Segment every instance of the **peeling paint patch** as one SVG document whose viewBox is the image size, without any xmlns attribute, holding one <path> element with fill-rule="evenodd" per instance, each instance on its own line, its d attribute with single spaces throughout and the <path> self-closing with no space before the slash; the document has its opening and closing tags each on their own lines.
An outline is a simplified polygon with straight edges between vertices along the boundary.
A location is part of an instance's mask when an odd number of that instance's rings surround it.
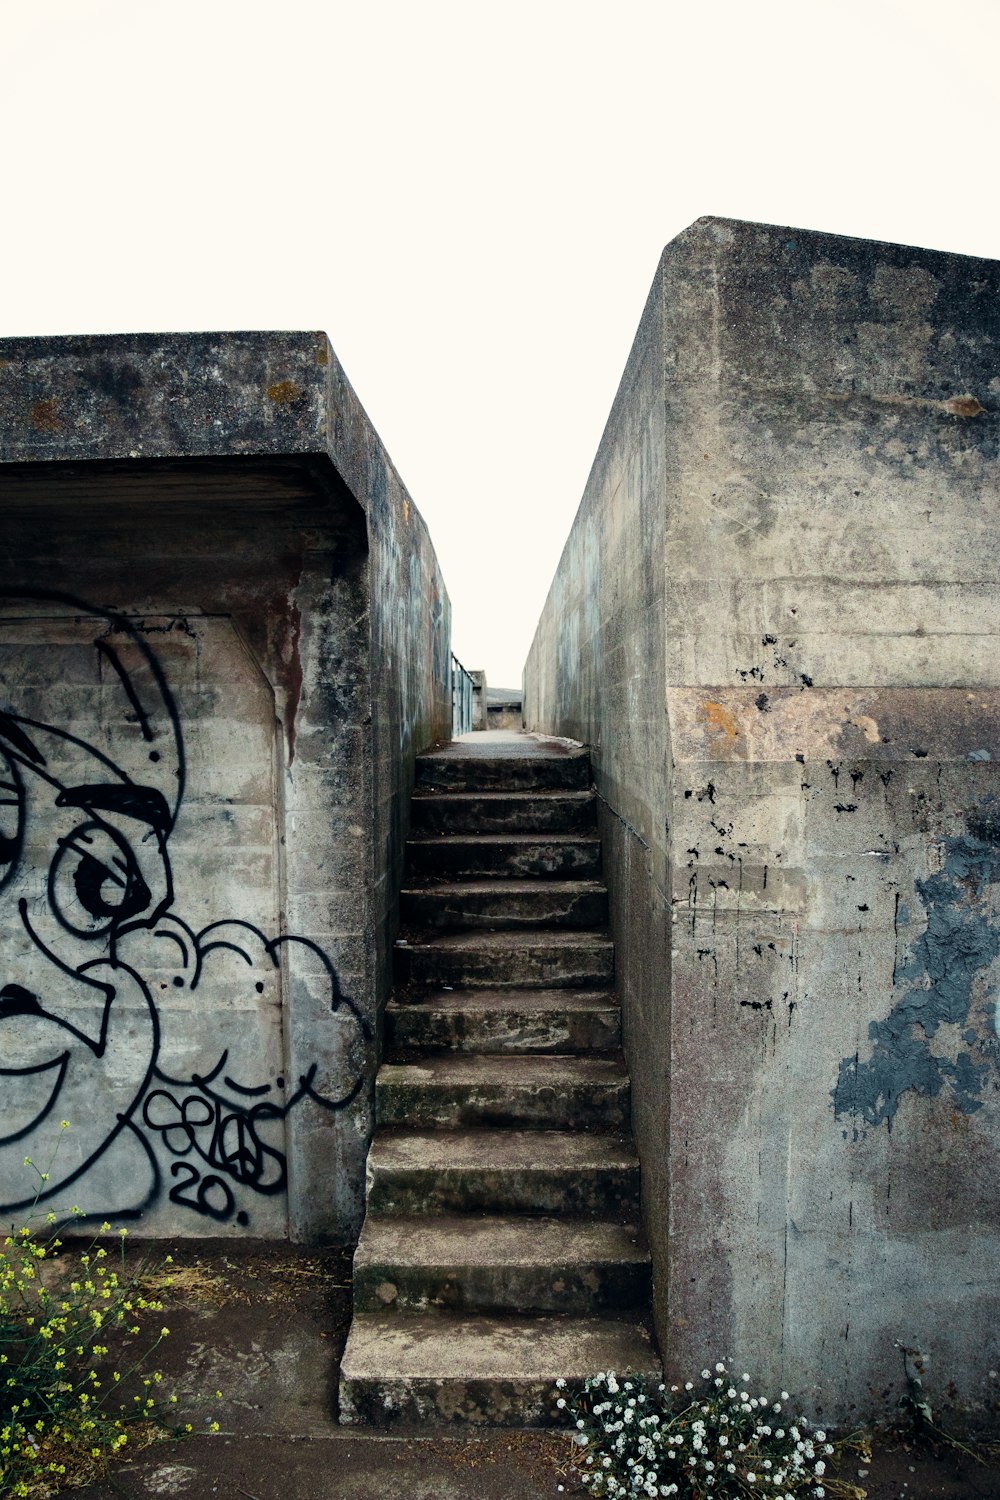
<svg viewBox="0 0 1000 1500">
<path fill-rule="evenodd" d="M 949 1057 L 934 1051 L 933 1043 L 942 1025 L 967 1026 L 974 982 L 1000 954 L 1000 927 L 991 919 L 982 899 L 988 887 L 1000 880 L 1000 841 L 992 835 L 996 819 L 984 808 L 969 816 L 970 835 L 945 840 L 946 859 L 942 871 L 915 885 L 927 915 L 927 927 L 914 945 L 910 959 L 895 972 L 894 985 L 906 980 L 910 985 L 884 1021 L 873 1021 L 868 1028 L 873 1051 L 866 1061 L 857 1055 L 843 1059 L 832 1095 L 836 1118 L 850 1114 L 874 1127 L 886 1122 L 891 1129 L 901 1095 L 911 1088 L 933 1098 L 949 1085 L 956 1110 L 969 1115 L 982 1107 L 987 1068 L 974 1060 L 971 1050 L 959 1050 Z M 977 1043 L 977 1034 L 966 1028 L 961 1038 L 967 1048 Z"/>
<path fill-rule="evenodd" d="M 880 740 L 880 732 L 878 724 L 871 716 L 860 714 L 848 721 L 861 730 L 869 744 L 877 744 Z"/>
</svg>

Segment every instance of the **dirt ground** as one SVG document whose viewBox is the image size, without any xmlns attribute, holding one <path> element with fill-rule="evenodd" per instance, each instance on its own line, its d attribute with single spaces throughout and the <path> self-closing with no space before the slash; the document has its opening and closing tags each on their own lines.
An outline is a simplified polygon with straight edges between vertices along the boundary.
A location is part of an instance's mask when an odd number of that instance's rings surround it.
<svg viewBox="0 0 1000 1500">
<path fill-rule="evenodd" d="M 154 1274 L 170 1335 L 155 1354 L 165 1384 L 179 1395 L 178 1420 L 192 1423 L 191 1436 L 159 1442 L 113 1466 L 103 1481 L 70 1492 L 79 1500 L 145 1500 L 157 1496 L 183 1496 L 187 1500 L 531 1500 L 582 1493 L 571 1472 L 572 1446 L 565 1434 L 500 1429 L 457 1435 L 411 1431 L 384 1435 L 337 1425 L 336 1374 L 351 1315 L 350 1258 L 343 1250 L 217 1240 L 147 1247 L 144 1252 L 154 1264 L 170 1251 L 175 1263 Z M 1000 1500 L 1000 1455 L 981 1466 L 954 1452 L 935 1453 L 882 1438 L 874 1444 L 871 1461 L 850 1454 L 839 1476 L 867 1492 L 868 1500 Z M 213 1420 L 221 1426 L 217 1436 L 206 1431 Z"/>
<path fill-rule="evenodd" d="M 868 1500 L 1000 1500 L 1000 1462 L 994 1454 L 988 1462 L 979 1463 L 952 1452 L 913 1448 L 888 1439 L 873 1443 L 871 1462 L 849 1460 L 842 1465 L 840 1477 L 857 1485 L 867 1493 Z"/>
</svg>

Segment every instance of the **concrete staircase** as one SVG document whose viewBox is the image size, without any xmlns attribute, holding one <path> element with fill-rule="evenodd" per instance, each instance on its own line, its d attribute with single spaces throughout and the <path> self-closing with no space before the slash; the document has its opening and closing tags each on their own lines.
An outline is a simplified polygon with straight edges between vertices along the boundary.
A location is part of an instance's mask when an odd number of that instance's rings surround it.
<svg viewBox="0 0 1000 1500">
<path fill-rule="evenodd" d="M 479 735 L 418 758 L 395 990 L 386 1015 L 386 1060 L 376 1079 L 376 1132 L 368 1162 L 367 1214 L 354 1262 L 354 1318 L 341 1369 L 340 1420 L 384 1425 L 436 1421 L 530 1426 L 552 1420 L 554 1378 L 580 1379 L 603 1368 L 659 1370 L 647 1327 L 650 1269 L 639 1218 L 639 1168 L 629 1132 L 629 1084 L 620 1051 L 620 1030 L 588 755 L 529 739 Z"/>
</svg>

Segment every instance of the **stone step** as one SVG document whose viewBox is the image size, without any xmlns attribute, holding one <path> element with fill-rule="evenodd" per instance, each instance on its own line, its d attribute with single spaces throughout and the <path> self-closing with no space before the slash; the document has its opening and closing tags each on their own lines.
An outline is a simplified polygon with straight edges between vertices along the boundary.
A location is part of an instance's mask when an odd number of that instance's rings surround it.
<svg viewBox="0 0 1000 1500">
<path fill-rule="evenodd" d="M 588 754 L 566 742 L 472 736 L 418 758 L 401 910 L 404 927 L 394 954 L 398 987 L 384 1015 L 388 1059 L 375 1077 L 376 1130 L 368 1160 L 365 1222 L 355 1261 L 355 1313 L 341 1369 L 341 1420 L 382 1426 L 466 1423 L 517 1426 L 561 1420 L 555 1406 L 557 1377 L 578 1383 L 601 1368 L 660 1374 L 646 1322 L 634 1310 L 650 1301 L 650 1266 L 640 1227 L 639 1163 L 628 1130 L 631 1091 L 620 1048 L 620 1017 L 612 989 L 614 963 Z"/>
<path fill-rule="evenodd" d="M 435 833 L 574 832 L 594 830 L 596 823 L 596 796 L 589 790 L 550 790 L 539 792 L 417 792 L 411 798 L 411 828 L 420 833 Z"/>
<path fill-rule="evenodd" d="M 368 1210 L 379 1213 L 523 1212 L 580 1214 L 591 1213 L 612 1217 L 637 1213 L 639 1205 L 639 1164 L 630 1135 L 606 1133 L 487 1129 L 419 1130 L 384 1128 L 376 1133 L 367 1162 Z"/>
<path fill-rule="evenodd" d="M 427 941 L 421 931 L 397 940 L 394 953 L 395 979 L 400 984 L 472 986 L 589 987 L 610 985 L 614 976 L 614 947 L 610 939 L 602 933 L 566 931 L 514 932 L 471 932 L 430 934 Z"/>
<path fill-rule="evenodd" d="M 395 1317 L 391 1314 L 356 1313 L 341 1365 L 340 1421 L 375 1425 L 463 1423 L 508 1426 L 565 1424 L 555 1405 L 554 1381 L 561 1376 L 574 1385 L 600 1370 L 632 1370 L 655 1377 L 661 1373 L 646 1325 L 635 1316 L 574 1317 L 540 1316 L 532 1318 L 472 1316 L 441 1313 Z"/>
<path fill-rule="evenodd" d="M 538 791 L 546 789 L 589 789 L 591 782 L 590 760 L 587 751 L 563 749 L 555 752 L 526 755 L 478 755 L 471 747 L 463 753 L 453 746 L 419 755 L 415 760 L 415 787 L 420 790 L 465 791 Z"/>
<path fill-rule="evenodd" d="M 649 1301 L 651 1265 L 640 1226 L 586 1218 L 459 1214 L 448 1216 L 380 1215 L 369 1209 L 353 1262 L 354 1309 L 363 1312 L 389 1308 L 401 1314 L 430 1311 L 591 1313 L 634 1307 Z"/>
<path fill-rule="evenodd" d="M 596 835 L 568 834 L 495 835 L 447 835 L 411 838 L 407 843 L 407 869 L 410 876 L 427 876 L 462 881 L 493 876 L 509 878 L 595 879 L 600 877 L 600 842 Z"/>
<path fill-rule="evenodd" d="M 521 880 L 495 879 L 408 887 L 401 892 L 401 917 L 404 925 L 431 928 L 481 928 L 523 930 L 538 927 L 592 928 L 606 926 L 608 919 L 608 899 L 606 887 L 599 881 Z"/>
<path fill-rule="evenodd" d="M 384 1021 L 387 1056 L 396 1061 L 399 1053 L 460 1051 L 484 1053 L 570 1053 L 612 1050 L 620 1046 L 620 1011 L 612 993 L 598 990 L 528 990 L 484 988 L 412 992 L 394 997 L 386 1008 Z"/>
<path fill-rule="evenodd" d="M 610 1057 L 485 1056 L 460 1054 L 429 1057 L 418 1063 L 384 1063 L 375 1077 L 376 1121 L 381 1125 L 409 1125 L 413 1127 L 511 1126 L 544 1129 L 624 1128 L 629 1120 L 630 1084 L 621 1055 Z"/>
</svg>

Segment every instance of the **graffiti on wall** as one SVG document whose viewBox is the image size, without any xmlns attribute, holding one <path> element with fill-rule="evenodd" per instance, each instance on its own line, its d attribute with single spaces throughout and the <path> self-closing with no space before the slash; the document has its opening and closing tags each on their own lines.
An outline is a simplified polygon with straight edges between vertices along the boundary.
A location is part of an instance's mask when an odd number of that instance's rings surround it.
<svg viewBox="0 0 1000 1500">
<path fill-rule="evenodd" d="M 285 1122 L 293 1110 L 340 1111 L 353 1103 L 363 1085 L 370 1029 L 340 985 L 333 963 L 317 942 L 264 929 L 227 911 L 204 913 L 214 894 L 183 868 L 195 855 L 190 835 L 179 852 L 173 847 L 187 783 L 183 724 L 161 660 L 143 628 L 121 616 L 56 593 L 0 590 L 7 620 L 43 615 L 49 639 L 9 654 L 16 667 L 0 689 L 0 907 L 4 956 L 0 972 L 0 1178 L 4 1210 L 22 1209 L 36 1199 L 62 1209 L 75 1202 L 101 1216 L 137 1216 L 166 1201 L 205 1220 L 249 1226 L 262 1202 L 284 1196 L 288 1183 Z M 289 989 L 316 1033 L 316 1060 L 288 1075 L 283 1037 Z M 48 1173 L 44 1182 L 22 1170 L 26 1158 Z M 90 664 L 90 676 L 76 672 L 82 641 Z M 212 919 L 186 920 L 185 900 Z"/>
</svg>

